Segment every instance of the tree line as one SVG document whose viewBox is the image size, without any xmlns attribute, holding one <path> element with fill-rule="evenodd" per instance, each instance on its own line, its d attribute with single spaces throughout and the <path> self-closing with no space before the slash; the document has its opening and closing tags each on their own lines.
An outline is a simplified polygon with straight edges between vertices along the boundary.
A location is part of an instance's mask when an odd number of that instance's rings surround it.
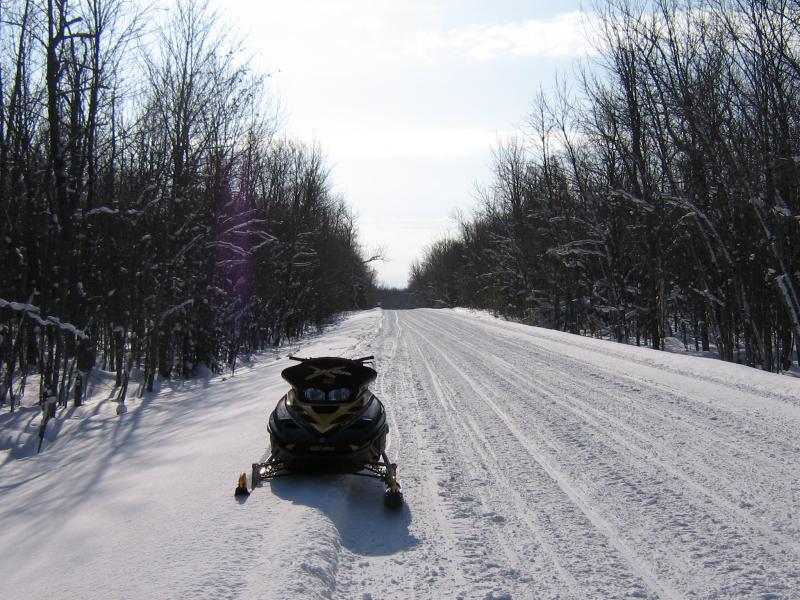
<svg viewBox="0 0 800 600">
<path fill-rule="evenodd" d="M 38 373 L 40 403 L 80 403 L 89 370 L 95 365 L 115 371 L 123 402 L 131 369 L 142 369 L 145 389 L 152 391 L 155 378 L 188 375 L 202 364 L 215 371 L 234 365 L 240 352 L 259 349 L 322 324 L 337 312 L 370 304 L 375 275 L 361 252 L 353 216 L 343 199 L 332 192 L 323 151 L 279 135 L 276 112 L 267 101 L 265 77 L 252 71 L 242 48 L 227 35 L 209 3 L 179 0 L 167 11 L 143 10 L 130 0 L 3 0 L 0 4 L 0 356 L 0 405 L 15 409 L 30 374 Z"/>
<path fill-rule="evenodd" d="M 434 243 L 411 269 L 409 288 L 420 306 L 476 306 L 525 323 L 663 348 L 667 337 L 676 336 L 699 351 L 714 343 L 721 358 L 775 371 L 790 369 L 793 351 L 800 355 L 800 4 L 794 0 L 611 0 L 601 4 L 593 29 L 596 57 L 571 89 L 562 83 L 553 94 L 536 98 L 524 132 L 495 149 L 493 183 L 481 193 L 474 215 L 460 219 L 458 235 Z"/>
</svg>

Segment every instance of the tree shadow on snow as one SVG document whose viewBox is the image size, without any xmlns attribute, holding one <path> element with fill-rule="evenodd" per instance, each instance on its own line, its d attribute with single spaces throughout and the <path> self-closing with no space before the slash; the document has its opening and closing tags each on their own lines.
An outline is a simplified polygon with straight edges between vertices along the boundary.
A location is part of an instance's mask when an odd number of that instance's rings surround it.
<svg viewBox="0 0 800 600">
<path fill-rule="evenodd" d="M 331 520 L 338 530 L 342 546 L 356 554 L 364 556 L 384 556 L 398 553 L 416 546 L 420 541 L 408 531 L 413 516 L 406 502 L 399 508 L 386 508 L 383 499 L 384 486 L 378 479 L 349 475 L 295 475 L 286 477 L 280 477 L 269 482 L 272 492 L 277 496 L 295 504 L 316 508 Z"/>
<path fill-rule="evenodd" d="M 157 380 L 157 389 L 138 398 L 133 380 L 128 391 L 128 411 L 118 415 L 105 404 L 114 402 L 118 388 L 110 389 L 103 398 L 98 392 L 80 408 L 59 408 L 56 419 L 48 425 L 41 453 L 36 454 L 38 422 L 42 412 L 37 407 L 17 411 L 12 417 L 31 421 L 18 423 L 16 428 L 22 431 L 15 441 L 5 434 L 0 437 L 0 449 L 14 443 L 18 448 L 0 467 L 14 467 L 4 479 L 0 492 L 23 486 L 29 486 L 30 492 L 20 496 L 15 509 L 30 525 L 32 531 L 47 530 L 52 532 L 69 522 L 69 516 L 87 501 L 93 501 L 102 491 L 104 480 L 117 469 L 137 467 L 136 454 L 148 451 L 152 444 L 166 443 L 183 430 L 203 432 L 201 424 L 206 423 L 208 428 L 225 427 L 241 417 L 241 413 L 220 402 L 197 404 L 198 392 L 219 384 L 207 378 L 194 380 L 174 382 Z M 61 481 L 58 494 L 49 493 L 48 486 L 55 472 Z M 159 463 L 176 462 L 178 457 L 165 456 Z M 229 385 L 227 389 L 238 390 L 237 384 Z M 68 429 L 68 435 L 59 435 L 63 429 Z M 27 461 L 33 463 L 30 468 L 24 467 Z M 126 465 L 124 458 L 133 460 Z"/>
</svg>

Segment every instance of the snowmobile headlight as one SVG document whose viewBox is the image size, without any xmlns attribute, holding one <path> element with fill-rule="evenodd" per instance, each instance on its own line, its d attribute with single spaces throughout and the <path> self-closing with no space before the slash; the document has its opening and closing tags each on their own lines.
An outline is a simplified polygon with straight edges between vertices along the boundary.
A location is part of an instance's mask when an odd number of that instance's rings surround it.
<svg viewBox="0 0 800 600">
<path fill-rule="evenodd" d="M 350 399 L 351 393 L 348 388 L 338 388 L 332 390 L 328 392 L 328 400 L 332 402 L 344 402 Z"/>
<path fill-rule="evenodd" d="M 311 402 L 324 402 L 326 399 L 326 395 L 324 391 L 319 389 L 313 388 L 307 388 L 304 392 L 304 400 Z"/>
</svg>

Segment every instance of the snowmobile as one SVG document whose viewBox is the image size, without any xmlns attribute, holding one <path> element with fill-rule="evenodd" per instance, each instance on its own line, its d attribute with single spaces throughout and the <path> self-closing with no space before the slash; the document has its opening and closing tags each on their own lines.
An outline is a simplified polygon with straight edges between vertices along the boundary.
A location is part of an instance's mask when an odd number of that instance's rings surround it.
<svg viewBox="0 0 800 600">
<path fill-rule="evenodd" d="M 341 473 L 375 477 L 385 483 L 384 502 L 389 507 L 400 507 L 403 500 L 396 474 L 396 464 L 390 462 L 386 453 L 386 442 L 389 429 L 383 404 L 368 388 L 377 375 L 376 371 L 365 363 L 373 361 L 373 356 L 351 359 L 336 357 L 303 358 L 291 356 L 289 358 L 299 363 L 283 370 L 280 376 L 292 386 L 279 401 L 269 417 L 268 429 L 271 449 L 267 459 L 253 464 L 251 481 L 253 490 L 262 481 L 297 473 Z"/>
</svg>

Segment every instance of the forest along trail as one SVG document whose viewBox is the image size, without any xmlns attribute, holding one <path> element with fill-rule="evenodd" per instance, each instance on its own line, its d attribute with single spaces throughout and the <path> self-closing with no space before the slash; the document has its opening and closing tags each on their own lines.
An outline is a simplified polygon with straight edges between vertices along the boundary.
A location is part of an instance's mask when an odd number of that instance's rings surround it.
<svg viewBox="0 0 800 600">
<path fill-rule="evenodd" d="M 392 422 L 391 458 L 397 459 L 408 505 L 408 542 L 396 552 L 361 560 L 344 546 L 332 591 L 351 597 L 596 597 L 726 597 L 793 598 L 800 589 L 800 531 L 798 513 L 800 494 L 799 381 L 699 358 L 683 357 L 507 323 L 483 315 L 457 311 L 423 309 L 410 311 L 384 311 L 374 347 L 380 375 L 374 390 L 387 404 Z"/>
</svg>

